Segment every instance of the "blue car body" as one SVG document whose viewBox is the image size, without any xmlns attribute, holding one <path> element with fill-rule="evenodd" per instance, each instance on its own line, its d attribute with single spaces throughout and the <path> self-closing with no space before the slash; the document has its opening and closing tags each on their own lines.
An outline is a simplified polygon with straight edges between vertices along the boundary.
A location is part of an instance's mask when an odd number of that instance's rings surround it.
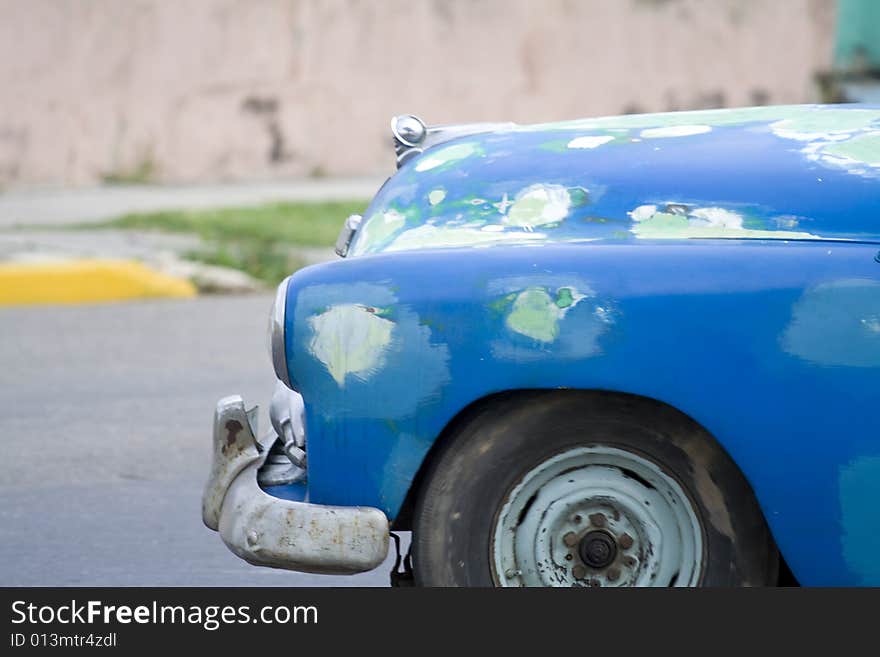
<svg viewBox="0 0 880 657">
<path fill-rule="evenodd" d="M 880 584 L 880 300 L 880 108 L 860 106 L 800 106 L 628 116 L 503 129 L 442 143 L 407 161 L 371 201 L 345 260 L 306 268 L 289 280 L 284 325 L 288 374 L 305 401 L 309 462 L 308 483 L 266 489 L 276 496 L 325 504 L 378 507 L 393 519 L 400 511 L 418 471 L 445 428 L 468 406 L 502 391 L 562 388 L 609 390 L 651 398 L 679 409 L 704 426 L 733 458 L 753 488 L 780 551 L 800 583 L 808 585 Z"/>
</svg>

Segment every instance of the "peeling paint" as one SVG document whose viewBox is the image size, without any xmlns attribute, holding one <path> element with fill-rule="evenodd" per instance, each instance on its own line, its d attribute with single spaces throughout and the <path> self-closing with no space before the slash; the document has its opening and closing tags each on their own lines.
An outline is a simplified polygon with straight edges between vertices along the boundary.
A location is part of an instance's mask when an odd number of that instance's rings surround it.
<svg viewBox="0 0 880 657">
<path fill-rule="evenodd" d="M 385 351 L 391 341 L 394 323 L 378 315 L 376 308 L 353 304 L 342 304 L 330 308 L 326 311 L 308 320 L 314 333 L 309 350 L 327 369 L 340 387 L 345 387 L 346 379 L 350 374 L 366 382 L 383 364 Z"/>
<path fill-rule="evenodd" d="M 523 126 L 520 130 L 576 130 L 605 131 L 610 129 L 638 131 L 638 137 L 647 139 L 691 137 L 708 133 L 713 129 L 755 123 L 768 123 L 771 133 L 783 139 L 808 142 L 802 150 L 805 157 L 826 166 L 838 166 L 863 175 L 873 173 L 872 168 L 880 166 L 880 144 L 869 131 L 880 132 L 880 109 L 838 109 L 821 106 L 800 106 L 763 107 L 723 110 L 713 110 L 605 117 L 531 126 Z M 617 139 L 607 135 L 585 135 L 571 140 L 568 144 L 583 143 L 590 149 Z M 851 149 L 846 149 L 840 142 L 856 141 Z M 852 168 L 853 163 L 866 165 L 870 169 Z"/>
<path fill-rule="evenodd" d="M 770 124 L 770 129 L 778 136 L 789 139 L 804 141 L 810 141 L 818 139 L 831 139 L 844 137 L 854 134 L 870 127 L 880 120 L 880 111 L 873 110 L 820 108 L 811 108 Z"/>
<path fill-rule="evenodd" d="M 406 222 L 405 216 L 395 210 L 391 209 L 381 213 L 376 213 L 370 216 L 360 229 L 361 234 L 359 240 L 359 244 L 372 245 L 381 244 L 385 242 L 392 236 L 403 228 Z"/>
<path fill-rule="evenodd" d="M 826 365 L 852 367 L 880 367 L 880 333 L 877 329 L 880 315 L 880 282 L 866 279 L 848 279 L 828 282 L 816 286 L 806 291 L 793 307 L 791 320 L 782 337 L 782 347 L 790 354 L 811 362 Z"/>
<path fill-rule="evenodd" d="M 513 331 L 541 342 L 553 342 L 558 336 L 559 330 L 558 326 L 559 322 L 569 310 L 585 297 L 574 288 L 566 287 L 557 289 L 555 298 L 543 288 L 537 287 L 531 287 L 517 294 L 513 302 L 511 310 L 506 319 L 507 326 Z"/>
<path fill-rule="evenodd" d="M 593 136 L 586 136 L 575 138 L 568 142 L 567 148 L 576 149 L 591 149 L 613 141 L 616 137 L 608 135 L 595 135 Z"/>
<path fill-rule="evenodd" d="M 502 129 L 432 148 L 404 168 L 377 194 L 351 247 L 351 255 L 415 249 L 533 245 L 603 240 L 668 239 L 877 240 L 877 224 L 873 220 L 872 192 L 854 177 L 880 177 L 880 108 L 792 106 L 632 115 Z M 706 164 L 717 159 L 721 176 Z M 841 212 L 840 199 L 846 199 L 848 212 Z"/>
<path fill-rule="evenodd" d="M 504 220 L 509 225 L 529 228 L 559 222 L 565 219 L 571 206 L 571 199 L 568 191 L 564 186 L 548 184 L 535 184 L 518 193 Z"/>
<path fill-rule="evenodd" d="M 711 242 L 679 244 L 639 243 L 628 228 L 661 215 L 695 230 L 748 231 L 759 225 L 812 231 L 817 221 L 794 207 L 790 212 L 727 200 L 725 195 L 693 197 L 647 193 L 634 185 L 632 196 L 613 199 L 616 219 L 593 212 L 604 180 L 583 182 L 590 190 L 589 204 L 571 210 L 559 227 L 530 232 L 503 224 L 496 204 L 512 203 L 525 180 L 447 185 L 448 196 L 422 224 L 492 234 L 545 235 L 544 247 L 369 257 L 324 264 L 298 272 L 291 280 L 286 336 L 291 376 L 305 398 L 311 441 L 309 494 L 312 501 L 345 505 L 370 504 L 395 515 L 431 441 L 471 402 L 503 390 L 570 389 L 615 390 L 667 402 L 710 426 L 726 426 L 723 445 L 756 481 L 755 491 L 797 577 L 807 585 L 879 583 L 860 544 L 878 548 L 865 537 L 880 535 L 865 495 L 876 501 L 877 464 L 856 461 L 880 456 L 873 441 L 871 412 L 880 399 L 876 373 L 880 371 L 880 281 L 877 277 L 877 243 L 748 243 Z M 340 304 L 371 308 L 394 325 L 380 366 L 365 379 L 349 373 L 343 387 L 309 349 L 314 334 L 311 319 Z M 610 229 L 625 229 L 630 243 L 583 249 L 548 242 Z M 731 425 L 729 396 L 716 392 L 733 388 L 749 390 Z M 778 487 L 778 469 L 763 465 L 786 461 L 791 472 L 809 474 Z M 437 181 L 428 181 L 408 198 L 424 206 Z M 554 172 L 540 180 L 571 189 L 573 180 Z M 484 201 L 477 215 L 464 212 L 474 197 Z M 871 196 L 873 187 L 864 180 L 848 181 Z M 829 531 L 810 536 L 819 515 Z M 604 153 L 578 153 L 602 161 Z M 785 161 L 797 161 L 797 153 L 785 152 Z M 414 220 L 403 205 L 409 228 Z M 809 184 L 814 172 L 802 170 Z M 859 534 L 864 522 L 872 533 Z M 826 193 L 817 182 L 813 192 Z"/>
<path fill-rule="evenodd" d="M 639 206 L 629 213 L 634 222 L 630 231 L 639 238 L 653 239 L 734 238 L 745 239 L 819 239 L 815 235 L 798 231 L 752 229 L 744 227 L 744 218 L 741 214 L 722 207 L 692 207 L 687 204 L 677 203 L 668 203 L 661 207 L 655 204 L 650 204 Z"/>
<path fill-rule="evenodd" d="M 430 149 L 418 159 L 415 166 L 415 170 L 419 172 L 424 172 L 454 163 L 482 152 L 479 146 L 472 142 L 462 142 L 434 150 Z"/>
<path fill-rule="evenodd" d="M 834 158 L 840 158 L 845 165 L 853 165 L 864 164 L 870 167 L 880 167 L 880 132 L 873 132 L 857 136 L 842 142 L 837 142 L 830 144 L 823 149 L 823 155 Z"/>
<path fill-rule="evenodd" d="M 822 109 L 773 123 L 769 126 L 774 134 L 782 138 L 805 143 L 800 152 L 808 159 L 828 167 L 836 167 L 856 175 L 871 175 L 880 173 L 880 110 L 858 109 Z"/>
<path fill-rule="evenodd" d="M 446 197 L 446 191 L 443 189 L 435 189 L 428 193 L 428 199 L 431 206 L 435 206 L 441 203 Z"/>
<path fill-rule="evenodd" d="M 429 323 L 412 308 L 398 299 L 393 289 L 383 284 L 360 282 L 308 285 L 297 292 L 293 328 L 295 360 L 290 363 L 294 379 L 305 382 L 310 393 L 328 401 L 321 409 L 336 418 L 377 416 L 384 421 L 407 416 L 434 398 L 449 380 L 449 347 L 443 343 L 435 343 Z M 381 396 L 380 404 L 372 391 Z"/>
<path fill-rule="evenodd" d="M 501 359 L 525 362 L 544 357 L 567 359 L 586 358 L 600 353 L 599 339 L 617 320 L 618 312 L 614 302 L 597 294 L 587 282 L 575 275 L 545 275 L 513 277 L 495 280 L 489 286 L 488 292 L 491 300 L 486 306 L 491 316 L 499 317 L 509 337 L 505 337 L 503 332 L 491 344 L 493 356 Z"/>
<path fill-rule="evenodd" d="M 480 208 L 479 214 L 469 214 L 466 222 L 462 213 L 451 219 L 445 218 L 439 224 L 430 219 L 407 230 L 405 217 L 394 210 L 374 217 L 367 225 L 377 226 L 360 236 L 353 251 L 357 254 L 381 249 L 390 252 L 426 248 L 448 248 L 490 246 L 502 243 L 511 244 L 533 244 L 546 240 L 549 236 L 543 232 L 535 232 L 536 228 L 553 227 L 565 220 L 572 208 L 585 204 L 590 194 L 581 187 L 568 188 L 551 184 L 534 184 L 518 191 L 513 199 L 505 192 L 497 202 L 477 197 L 459 200 L 454 207 Z M 446 190 L 433 190 L 429 195 L 429 204 L 441 210 L 446 199 Z"/>
<path fill-rule="evenodd" d="M 707 133 L 713 129 L 709 126 L 705 125 L 680 125 L 678 126 L 667 126 L 656 128 L 650 128 L 642 130 L 639 136 L 642 138 L 665 138 L 689 136 Z"/>
<path fill-rule="evenodd" d="M 426 224 L 404 232 L 391 243 L 385 250 L 389 252 L 409 250 L 421 248 L 452 248 L 472 246 L 488 246 L 501 243 L 516 243 L 521 244 L 545 240 L 547 236 L 542 233 L 521 231 L 505 232 L 503 226 L 472 228 L 452 226 L 439 226 L 431 224 Z"/>
<path fill-rule="evenodd" d="M 841 539 L 843 556 L 847 565 L 863 585 L 880 585 L 880 513 L 877 512 L 877 502 L 880 498 L 880 456 L 863 456 L 839 468 L 839 488 L 841 515 Z"/>
</svg>

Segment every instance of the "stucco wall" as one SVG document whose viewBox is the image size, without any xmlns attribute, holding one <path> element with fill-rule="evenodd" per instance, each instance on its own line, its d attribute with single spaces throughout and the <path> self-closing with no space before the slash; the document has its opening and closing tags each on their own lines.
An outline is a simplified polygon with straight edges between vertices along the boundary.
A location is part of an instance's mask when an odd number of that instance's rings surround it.
<svg viewBox="0 0 880 657">
<path fill-rule="evenodd" d="M 392 114 L 413 111 L 432 123 L 483 120 L 542 121 L 612 113 L 762 103 L 794 103 L 814 100 L 812 74 L 830 67 L 835 5 L 834 0 L 283 0 L 0 0 L 0 186 L 36 184 L 88 184 L 116 176 L 174 182 L 318 175 L 376 174 L 394 167 L 387 126 Z"/>
</svg>

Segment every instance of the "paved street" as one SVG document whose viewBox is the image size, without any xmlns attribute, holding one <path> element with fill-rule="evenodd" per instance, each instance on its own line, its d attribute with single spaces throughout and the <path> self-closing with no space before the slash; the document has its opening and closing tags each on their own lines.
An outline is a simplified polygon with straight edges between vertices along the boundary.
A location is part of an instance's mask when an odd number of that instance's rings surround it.
<svg viewBox="0 0 880 657">
<path fill-rule="evenodd" d="M 177 585 L 386 586 L 390 564 L 370 573 L 352 577 L 312 576 L 249 566 L 228 552 L 217 535 L 201 525 L 200 492 L 207 473 L 213 405 L 218 398 L 238 391 L 249 401 L 265 405 L 272 390 L 272 374 L 264 343 L 266 318 L 272 299 L 264 296 L 204 297 L 188 301 L 156 301 L 93 306 L 0 308 L 0 434 L 4 453 L 0 464 L 0 585 L 173 586 Z"/>
</svg>

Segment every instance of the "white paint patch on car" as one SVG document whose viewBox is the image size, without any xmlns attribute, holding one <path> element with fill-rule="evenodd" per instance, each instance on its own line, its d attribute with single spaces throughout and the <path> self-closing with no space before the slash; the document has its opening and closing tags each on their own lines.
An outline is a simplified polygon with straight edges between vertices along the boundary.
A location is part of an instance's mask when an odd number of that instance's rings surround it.
<svg viewBox="0 0 880 657">
<path fill-rule="evenodd" d="M 530 229 L 534 227 L 559 222 L 565 219 L 571 207 L 571 198 L 568 191 L 564 186 L 553 184 L 534 184 L 520 191 L 505 216 L 504 222 L 509 225 Z"/>
<path fill-rule="evenodd" d="M 596 135 L 594 136 L 584 136 L 573 139 L 567 143 L 567 147 L 571 149 L 592 149 L 612 141 L 614 140 L 614 136 L 604 135 Z"/>
<path fill-rule="evenodd" d="M 713 129 L 707 125 L 675 125 L 653 128 L 648 128 L 641 131 L 640 137 L 645 138 L 665 138 L 689 136 L 707 133 Z"/>
<path fill-rule="evenodd" d="M 339 304 L 308 320 L 314 333 L 309 348 L 313 356 L 323 364 L 340 387 L 344 387 L 348 376 L 354 376 L 363 381 L 367 380 L 382 367 L 385 351 L 391 342 L 394 323 L 376 314 L 376 309 L 356 304 Z"/>
</svg>

